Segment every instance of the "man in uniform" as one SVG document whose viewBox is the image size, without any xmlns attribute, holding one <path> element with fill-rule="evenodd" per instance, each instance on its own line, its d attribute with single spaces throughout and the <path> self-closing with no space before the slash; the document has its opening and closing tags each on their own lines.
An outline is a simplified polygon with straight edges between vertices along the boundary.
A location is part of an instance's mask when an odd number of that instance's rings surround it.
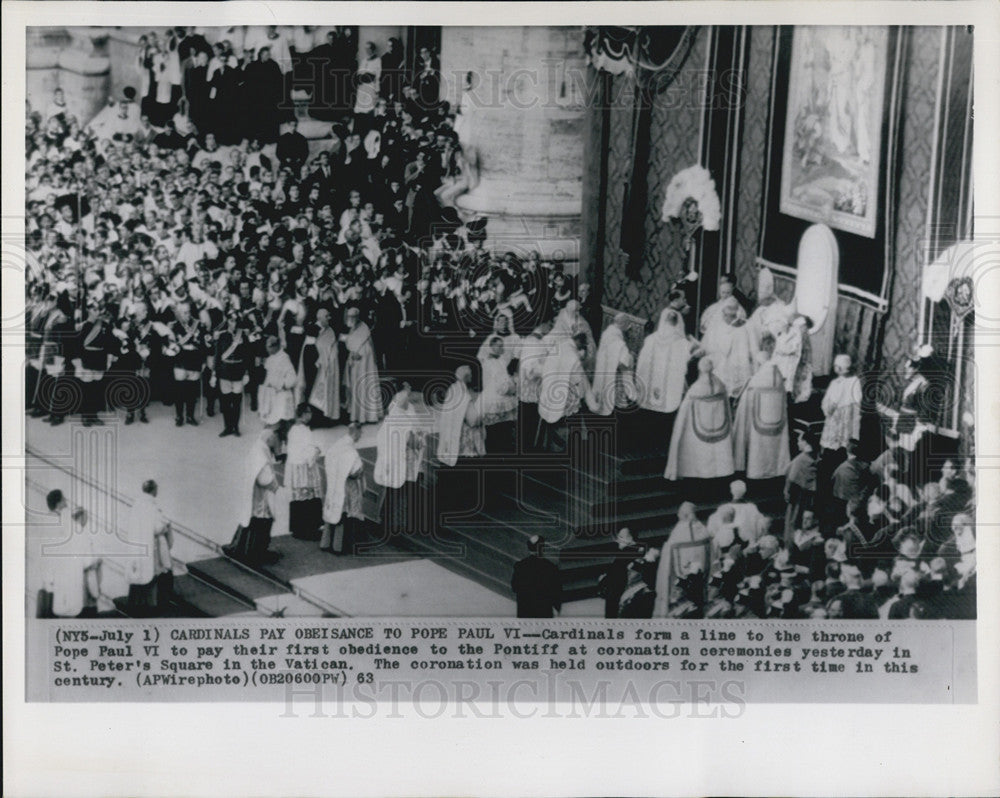
<svg viewBox="0 0 1000 798">
<path fill-rule="evenodd" d="M 137 403 L 126 406 L 125 425 L 134 423 L 137 410 L 140 422 L 148 423 L 146 409 L 149 398 L 148 382 L 149 374 L 147 363 L 150 353 L 152 332 L 152 324 L 148 318 L 148 310 L 145 302 L 137 302 L 128 308 L 119 328 L 113 332 L 119 339 L 119 357 L 116 368 L 136 382 L 134 394 Z"/>
<path fill-rule="evenodd" d="M 250 357 L 249 346 L 246 342 L 246 322 L 231 314 L 227 320 L 227 330 L 217 335 L 214 358 L 214 368 L 220 394 L 219 400 L 225 427 L 218 437 L 224 437 L 230 435 L 240 437 L 239 424 L 243 400 L 244 380 L 247 374 Z"/>
<path fill-rule="evenodd" d="M 113 356 L 112 346 L 117 349 L 110 331 L 107 316 L 96 299 L 91 299 L 88 303 L 88 316 L 79 332 L 78 344 L 72 361 L 77 379 L 81 382 L 82 398 L 82 418 L 84 426 L 99 425 L 104 424 L 97 415 L 105 409 L 104 384 L 104 377 Z"/>
<path fill-rule="evenodd" d="M 191 317 L 190 303 L 183 301 L 176 304 L 174 311 L 176 319 L 169 327 L 171 334 L 171 345 L 167 351 L 174 357 L 174 387 L 175 423 L 179 428 L 186 422 L 193 427 L 199 425 L 194 415 L 196 405 L 199 398 L 199 382 L 201 378 L 204 361 L 204 334 L 199 320 Z"/>
</svg>

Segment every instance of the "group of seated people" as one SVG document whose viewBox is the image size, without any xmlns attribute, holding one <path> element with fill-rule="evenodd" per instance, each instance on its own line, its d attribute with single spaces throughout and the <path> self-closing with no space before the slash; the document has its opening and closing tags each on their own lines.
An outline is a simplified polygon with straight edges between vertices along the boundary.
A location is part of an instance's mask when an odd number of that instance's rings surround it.
<svg viewBox="0 0 1000 798">
<path fill-rule="evenodd" d="M 975 504 L 971 472 L 952 459 L 944 462 L 936 480 L 924 483 L 916 496 L 896 478 L 898 457 L 891 450 L 870 465 L 852 454 L 835 470 L 832 483 L 800 507 L 797 517 L 790 509 L 786 518 L 765 516 L 746 496 L 746 484 L 739 479 L 731 484 L 731 498 L 700 521 L 693 502 L 681 503 L 676 524 L 660 547 L 637 542 L 626 528 L 617 535 L 615 557 L 601 583 L 606 617 L 924 619 L 975 619 L 977 614 Z M 814 442 L 804 442 L 800 456 L 811 457 Z"/>
</svg>

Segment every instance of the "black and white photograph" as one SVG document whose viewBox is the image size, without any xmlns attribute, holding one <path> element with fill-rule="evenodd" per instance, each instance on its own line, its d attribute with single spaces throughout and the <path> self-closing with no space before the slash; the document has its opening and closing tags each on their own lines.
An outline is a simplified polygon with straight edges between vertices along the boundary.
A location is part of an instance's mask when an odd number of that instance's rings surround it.
<svg viewBox="0 0 1000 798">
<path fill-rule="evenodd" d="M 272 702 L 268 720 L 359 699 L 394 717 L 381 690 L 395 677 L 415 702 L 439 682 L 449 717 L 489 684 L 507 708 L 527 698 L 550 707 L 606 704 L 698 706 L 702 700 L 740 717 L 754 705 L 952 704 L 976 713 L 996 697 L 983 621 L 996 613 L 998 412 L 996 275 L 1000 274 L 996 83 L 997 13 L 974 1 L 950 18 L 904 2 L 873 3 L 870 16 L 833 3 L 830 15 L 772 2 L 768 14 L 739 3 L 558 4 L 289 4 L 47 3 L 4 3 L 5 21 L 17 5 L 17 81 L 5 79 L 4 186 L 5 616 L 21 622 L 26 702 Z M 753 794 L 750 785 L 684 781 L 690 794 Z M 478 794 L 472 783 L 432 786 L 383 794 Z M 597 781 L 592 794 L 667 794 L 669 784 L 619 792 Z M 553 692 L 514 695 L 530 679 Z"/>
<path fill-rule="evenodd" d="M 182 26 L 29 28 L 25 134 L 25 396 L 28 505 L 27 614 L 39 617 L 383 616 L 845 619 L 975 619 L 976 613 L 975 326 L 972 176 L 974 31 L 965 27 L 759 26 L 544 27 Z M 706 557 L 678 556 L 676 547 L 705 542 Z"/>
</svg>

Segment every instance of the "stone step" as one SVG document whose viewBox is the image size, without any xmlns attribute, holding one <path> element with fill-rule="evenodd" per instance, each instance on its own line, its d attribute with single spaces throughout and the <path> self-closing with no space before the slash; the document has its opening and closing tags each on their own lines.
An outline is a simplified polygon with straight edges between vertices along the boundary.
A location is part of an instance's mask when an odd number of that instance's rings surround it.
<svg viewBox="0 0 1000 798">
<path fill-rule="evenodd" d="M 489 589 L 503 596 L 510 597 L 509 576 L 502 578 L 494 562 L 484 568 L 473 563 L 469 557 L 464 556 L 460 557 L 441 554 L 440 545 L 424 536 L 406 536 L 398 539 L 397 544 L 402 548 L 422 557 L 427 558 L 461 576 L 468 578 Z"/>
<path fill-rule="evenodd" d="M 218 557 L 202 560 L 187 562 L 188 573 L 206 583 L 212 585 L 242 602 L 253 605 L 261 598 L 289 592 L 287 586 L 266 577 L 257 571 L 228 557 Z"/>
<path fill-rule="evenodd" d="M 255 610 L 254 604 L 241 601 L 212 585 L 203 581 L 190 574 L 174 577 L 174 602 L 184 615 L 184 617 L 219 617 L 240 614 Z"/>
<path fill-rule="evenodd" d="M 326 613 L 314 604 L 300 597 L 290 593 L 286 593 L 275 596 L 269 596 L 258 599 L 256 603 L 257 611 L 262 614 L 271 617 L 335 617 Z"/>
<path fill-rule="evenodd" d="M 438 563 L 502 595 L 510 596 L 509 582 L 514 563 L 526 555 L 528 539 L 535 534 L 544 536 L 561 571 L 565 602 L 596 596 L 597 580 L 612 560 L 611 546 L 614 535 L 622 526 L 629 526 L 637 540 L 650 546 L 660 546 L 675 523 L 680 503 L 693 500 L 702 519 L 728 498 L 728 481 L 669 483 L 662 478 L 665 455 L 656 451 L 616 457 L 600 445 L 601 429 L 587 442 L 571 438 L 568 453 L 560 455 L 512 455 L 459 461 L 455 467 L 445 468 L 435 461 L 432 441 L 428 446 L 429 467 L 422 482 L 425 499 L 437 524 L 436 535 L 406 535 L 393 538 L 393 544 Z M 760 494 L 762 512 L 780 512 L 780 480 L 751 488 L 751 494 Z M 367 469 L 374 465 L 374 448 L 363 453 Z"/>
<path fill-rule="evenodd" d="M 577 525 L 608 518 L 645 511 L 654 511 L 679 504 L 676 489 L 663 479 L 649 484 L 644 490 L 619 493 L 616 485 L 603 489 L 582 490 L 578 488 L 579 483 L 574 479 L 568 483 L 545 482 L 526 475 L 515 495 L 535 499 L 544 499 L 563 506 L 562 516 L 569 523 Z"/>
</svg>

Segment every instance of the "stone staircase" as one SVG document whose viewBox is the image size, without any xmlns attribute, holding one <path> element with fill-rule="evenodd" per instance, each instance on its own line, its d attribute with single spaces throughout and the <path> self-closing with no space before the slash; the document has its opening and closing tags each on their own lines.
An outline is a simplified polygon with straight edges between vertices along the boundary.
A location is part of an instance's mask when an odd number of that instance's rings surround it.
<svg viewBox="0 0 1000 798">
<path fill-rule="evenodd" d="M 510 579 L 514 563 L 526 555 L 528 538 L 541 534 L 548 543 L 548 556 L 557 561 L 562 575 L 564 602 L 595 597 L 597 579 L 612 559 L 614 534 L 626 525 L 640 542 L 659 547 L 676 521 L 678 507 L 685 501 L 694 501 L 702 519 L 728 498 L 728 479 L 698 484 L 671 484 L 663 479 L 666 452 L 642 450 L 626 455 L 615 454 L 612 438 L 598 430 L 587 435 L 571 434 L 564 455 L 515 455 L 459 461 L 454 468 L 443 468 L 433 456 L 436 440 L 428 441 L 429 468 L 422 489 L 427 508 L 425 517 L 437 520 L 431 528 L 392 538 L 393 545 L 430 559 L 503 595 L 510 596 Z M 766 514 L 781 512 L 781 479 L 751 486 L 751 496 Z M 374 464 L 375 450 L 361 451 L 369 472 Z M 378 496 L 372 496 L 372 518 L 378 517 Z"/>
</svg>

